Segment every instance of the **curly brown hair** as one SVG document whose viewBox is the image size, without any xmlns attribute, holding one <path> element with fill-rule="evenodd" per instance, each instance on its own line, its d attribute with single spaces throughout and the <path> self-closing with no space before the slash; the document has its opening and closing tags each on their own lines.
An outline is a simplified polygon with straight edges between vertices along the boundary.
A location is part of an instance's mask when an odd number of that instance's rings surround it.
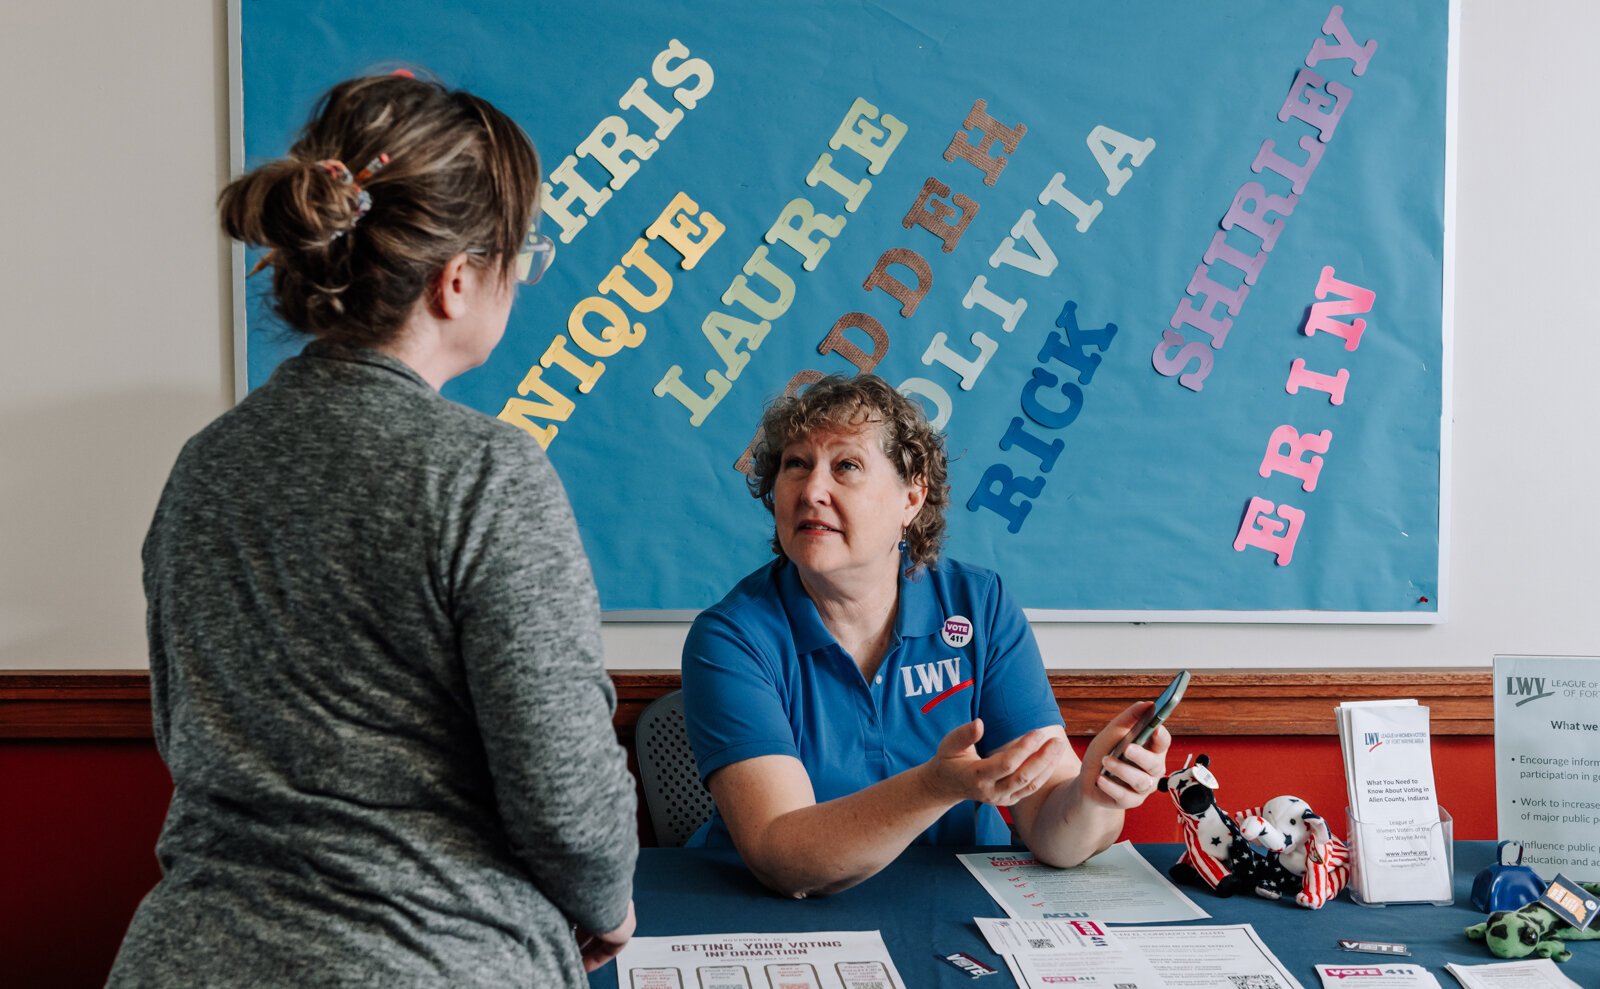
<svg viewBox="0 0 1600 989">
<path fill-rule="evenodd" d="M 276 312 L 293 329 L 354 346 L 379 346 L 395 337 L 431 282 L 451 258 L 467 252 L 471 263 L 508 275 L 529 228 L 539 189 L 540 169 L 532 144 L 517 124 L 485 99 L 407 74 L 355 78 L 334 86 L 322 97 L 285 158 L 270 161 L 234 179 L 219 195 L 222 228 L 231 238 L 269 249 L 264 261 L 273 269 L 272 296 Z M 320 163 L 332 159 L 352 171 L 385 154 L 390 162 L 357 188 Z M 370 198 L 370 212 L 363 213 L 362 191 Z"/>
<path fill-rule="evenodd" d="M 780 396 L 765 409 L 748 479 L 749 490 L 774 514 L 774 489 L 781 466 L 782 450 L 792 442 L 816 432 L 858 428 L 867 424 L 878 424 L 882 448 L 903 482 L 927 486 L 925 504 L 905 532 L 908 572 L 937 561 L 946 532 L 945 512 L 949 499 L 947 455 L 943 436 L 930 425 L 921 406 L 873 374 L 823 376 L 799 394 Z M 770 547 L 781 559 L 786 556 L 774 531 Z"/>
</svg>

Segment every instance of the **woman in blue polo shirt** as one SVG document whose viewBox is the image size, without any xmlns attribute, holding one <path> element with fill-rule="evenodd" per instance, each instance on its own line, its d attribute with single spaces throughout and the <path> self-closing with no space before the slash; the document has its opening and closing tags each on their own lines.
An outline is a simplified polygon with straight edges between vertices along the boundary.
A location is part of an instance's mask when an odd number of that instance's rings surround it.
<svg viewBox="0 0 1600 989">
<path fill-rule="evenodd" d="M 1010 833 L 996 808 L 1009 805 L 1019 837 L 1040 860 L 1062 866 L 1077 865 L 1116 840 L 1125 810 L 1141 804 L 1165 771 L 1166 730 L 1117 759 L 1108 755 L 1149 704 L 1128 707 L 1089 743 L 1083 763 L 1071 748 L 1029 624 L 993 572 L 939 557 L 948 494 L 944 443 L 917 406 L 875 375 L 826 378 L 768 408 L 753 463 L 752 491 L 775 517 L 774 561 L 743 579 L 720 603 L 698 616 L 684 646 L 683 677 L 690 742 L 718 810 L 690 844 L 734 845 L 762 883 L 791 896 L 838 891 L 874 875 L 913 842 L 961 845 L 1010 843 Z"/>
</svg>

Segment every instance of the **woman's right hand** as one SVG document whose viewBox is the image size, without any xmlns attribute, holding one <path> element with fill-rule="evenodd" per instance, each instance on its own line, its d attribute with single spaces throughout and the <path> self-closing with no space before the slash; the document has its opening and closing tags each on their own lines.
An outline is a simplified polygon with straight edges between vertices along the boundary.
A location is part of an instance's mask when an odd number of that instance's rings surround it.
<svg viewBox="0 0 1600 989">
<path fill-rule="evenodd" d="M 923 767 L 925 782 L 939 798 L 954 803 L 970 800 L 1001 806 L 1009 806 L 1034 793 L 1051 781 L 1057 768 L 1072 750 L 1062 731 L 1052 728 L 1041 728 L 1030 731 L 985 757 L 980 756 L 975 746 L 984 733 L 982 719 L 975 719 L 954 729 L 945 736 L 936 753 Z"/>
</svg>

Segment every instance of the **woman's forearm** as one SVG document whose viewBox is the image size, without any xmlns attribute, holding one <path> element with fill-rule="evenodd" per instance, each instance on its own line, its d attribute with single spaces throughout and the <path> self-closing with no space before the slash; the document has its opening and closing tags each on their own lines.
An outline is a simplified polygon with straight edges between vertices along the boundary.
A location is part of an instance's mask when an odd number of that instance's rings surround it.
<svg viewBox="0 0 1600 989">
<path fill-rule="evenodd" d="M 884 868 L 955 804 L 930 785 L 926 766 L 916 767 L 840 798 L 795 809 L 773 819 L 756 835 L 746 836 L 738 847 L 747 865 L 764 884 L 781 893 L 796 897 L 831 894 L 858 884 Z"/>
<path fill-rule="evenodd" d="M 1117 807 L 1107 806 L 1087 798 L 1081 787 L 1096 785 L 1090 770 L 1086 765 L 1076 777 L 1061 782 L 1047 795 L 1039 812 L 1027 826 L 1018 828 L 1024 844 L 1043 863 L 1063 868 L 1076 866 L 1106 848 L 1116 840 L 1123 827 L 1124 811 Z"/>
</svg>

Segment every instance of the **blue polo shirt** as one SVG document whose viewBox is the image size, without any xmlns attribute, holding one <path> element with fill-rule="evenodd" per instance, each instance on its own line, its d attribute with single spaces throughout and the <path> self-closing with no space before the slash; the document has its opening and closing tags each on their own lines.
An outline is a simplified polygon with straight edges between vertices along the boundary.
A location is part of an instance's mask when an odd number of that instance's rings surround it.
<svg viewBox="0 0 1600 989">
<path fill-rule="evenodd" d="M 828 630 L 792 566 L 779 559 L 747 576 L 717 605 L 699 614 L 689 633 L 682 658 L 687 728 L 702 780 L 726 765 L 766 755 L 789 755 L 805 766 L 819 803 L 847 795 L 927 761 L 950 730 L 979 716 L 985 723 L 978 749 L 984 756 L 1036 727 L 1063 724 L 1034 637 L 1021 611 L 993 572 L 947 559 L 900 580 L 899 605 L 893 635 L 879 670 L 870 683 Z M 1009 829 L 993 806 L 963 801 L 918 837 L 919 843 L 946 845 L 1010 844 Z M 726 847 L 732 843 L 719 812 L 688 843 Z"/>
</svg>

